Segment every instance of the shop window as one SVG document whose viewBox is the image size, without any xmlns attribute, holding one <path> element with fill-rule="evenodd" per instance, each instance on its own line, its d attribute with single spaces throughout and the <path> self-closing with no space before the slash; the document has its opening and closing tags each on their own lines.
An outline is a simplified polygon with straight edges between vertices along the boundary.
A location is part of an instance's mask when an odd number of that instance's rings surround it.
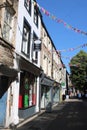
<svg viewBox="0 0 87 130">
<path fill-rule="evenodd" d="M 24 54 L 28 57 L 30 57 L 30 39 L 31 29 L 26 20 L 24 20 L 23 34 L 22 45 L 22 49 L 21 49 Z"/>
<path fill-rule="evenodd" d="M 38 27 L 38 11 L 37 6 L 34 6 L 34 22 L 37 27 Z"/>
<path fill-rule="evenodd" d="M 36 78 L 33 74 L 25 72 L 23 73 L 21 73 L 20 88 L 19 103 L 19 108 L 26 108 L 36 105 L 36 89 L 37 91 L 36 82 Z"/>
<path fill-rule="evenodd" d="M 31 15 L 31 0 L 24 0 L 24 4 L 26 8 L 30 15 Z"/>
</svg>

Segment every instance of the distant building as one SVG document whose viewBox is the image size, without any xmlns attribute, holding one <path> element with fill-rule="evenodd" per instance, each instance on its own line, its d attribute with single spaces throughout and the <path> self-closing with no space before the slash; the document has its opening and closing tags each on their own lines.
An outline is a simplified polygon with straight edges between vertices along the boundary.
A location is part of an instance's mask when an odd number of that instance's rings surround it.
<svg viewBox="0 0 87 130">
<path fill-rule="evenodd" d="M 43 71 L 42 73 L 41 80 L 41 109 L 46 109 L 46 108 L 50 102 L 53 106 L 56 103 L 58 103 L 60 99 L 60 93 L 59 95 L 61 85 L 59 81 L 60 77 L 61 79 L 60 69 L 59 71 L 60 65 L 59 66 L 60 62 L 60 57 L 57 51 L 56 50 L 56 49 L 52 40 L 46 28 L 44 23 L 43 22 L 42 20 L 41 36 L 42 41 L 41 52 L 41 67 Z"/>
</svg>

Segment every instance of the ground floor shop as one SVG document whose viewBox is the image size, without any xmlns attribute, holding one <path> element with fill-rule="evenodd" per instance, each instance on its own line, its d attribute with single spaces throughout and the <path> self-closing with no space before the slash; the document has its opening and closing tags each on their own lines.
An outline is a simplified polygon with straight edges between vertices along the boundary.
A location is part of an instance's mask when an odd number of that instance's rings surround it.
<svg viewBox="0 0 87 130">
<path fill-rule="evenodd" d="M 41 86 L 41 108 L 43 109 L 47 108 L 45 107 L 50 103 L 48 102 L 52 102 L 51 97 L 51 87 L 47 86 Z"/>
<path fill-rule="evenodd" d="M 53 104 L 59 103 L 60 99 L 60 93 L 61 85 L 59 83 L 55 82 L 54 81 L 53 92 Z"/>
<path fill-rule="evenodd" d="M 3 127 L 8 127 L 12 124 L 16 125 L 17 124 L 19 123 L 21 119 L 23 120 L 29 117 L 30 117 L 38 112 L 39 112 L 40 105 L 39 88 L 39 82 L 40 68 L 36 66 L 20 56 L 16 58 L 18 58 L 17 65 L 18 63 L 18 68 L 15 68 L 19 71 L 18 72 L 14 70 L 5 70 L 5 74 L 6 72 L 10 72 L 8 76 L 8 74 L 4 77 L 2 76 L 0 76 L 0 90 L 3 90 L 1 91 L 0 92 L 0 112 L 3 112 L 1 113 L 0 114 L 0 126 Z M 12 77 L 14 74 L 14 78 Z M 3 84 L 2 82 L 3 80 Z"/>
<path fill-rule="evenodd" d="M 60 93 L 61 85 L 55 81 L 45 76 L 45 77 L 41 79 L 42 83 L 41 81 L 41 109 L 46 109 L 46 108 L 50 106 L 48 105 L 52 106 L 56 104 L 57 103 L 59 103 L 60 99 Z"/>
<path fill-rule="evenodd" d="M 19 98 L 19 117 L 20 119 L 24 119 L 36 113 L 37 112 L 39 112 L 39 100 L 38 102 L 39 98 L 39 78 L 35 75 L 29 72 L 25 71 L 23 71 L 20 75 L 20 83 Z"/>
<path fill-rule="evenodd" d="M 4 65 L 0 65 L 0 127 L 6 127 L 6 125 L 8 118 L 6 118 L 7 116 L 8 110 L 10 114 L 10 109 L 8 109 L 8 106 L 11 106 L 13 96 L 11 93 L 11 96 L 8 101 L 8 91 L 10 87 L 12 82 L 14 82 L 14 80 L 15 80 L 17 75 L 17 71 L 14 69 L 12 69 Z"/>
<path fill-rule="evenodd" d="M 24 59 L 22 56 L 19 60 L 19 65 L 20 73 L 19 80 L 20 78 L 19 83 L 19 95 L 18 108 L 18 112 L 19 120 L 21 119 L 25 119 L 32 116 L 33 115 L 40 111 L 39 109 L 40 107 L 39 101 L 40 99 L 39 93 L 40 89 L 39 84 L 39 80 L 40 70 L 41 72 L 40 68 Z"/>
</svg>

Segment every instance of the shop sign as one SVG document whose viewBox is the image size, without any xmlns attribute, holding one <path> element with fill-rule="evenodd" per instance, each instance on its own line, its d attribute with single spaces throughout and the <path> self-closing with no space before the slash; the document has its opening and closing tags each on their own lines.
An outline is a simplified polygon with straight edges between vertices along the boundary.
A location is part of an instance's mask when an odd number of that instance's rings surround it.
<svg viewBox="0 0 87 130">
<path fill-rule="evenodd" d="M 36 40 L 35 42 L 34 40 L 34 51 L 40 51 L 41 49 L 41 41 L 40 40 Z"/>
<path fill-rule="evenodd" d="M 49 79 L 45 78 L 44 79 L 41 84 L 49 86 L 53 86 L 53 81 Z"/>
<path fill-rule="evenodd" d="M 62 81 L 61 86 L 65 86 L 65 83 L 63 82 Z"/>
</svg>

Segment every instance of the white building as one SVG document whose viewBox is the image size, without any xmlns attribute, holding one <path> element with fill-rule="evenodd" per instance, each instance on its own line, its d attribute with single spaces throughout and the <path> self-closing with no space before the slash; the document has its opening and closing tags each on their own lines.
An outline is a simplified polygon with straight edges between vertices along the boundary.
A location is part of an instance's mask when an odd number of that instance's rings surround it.
<svg viewBox="0 0 87 130">
<path fill-rule="evenodd" d="M 15 101 L 13 108 L 15 112 L 14 121 L 15 124 L 15 118 L 17 117 L 18 121 L 19 123 L 19 119 L 26 119 L 26 118 L 35 114 L 38 112 L 39 112 L 39 84 L 40 66 L 40 51 L 35 51 L 35 49 L 39 49 L 35 46 L 35 43 L 34 42 L 38 39 L 40 39 L 41 25 L 41 15 L 37 7 L 35 1 L 33 4 L 32 0 L 28 1 L 29 0 L 21 0 L 19 1 L 18 12 L 18 19 L 17 26 L 16 45 L 15 49 L 16 53 L 16 58 L 15 67 L 17 67 L 19 71 L 18 77 L 18 81 L 13 89 L 14 89 L 14 95 L 16 92 L 16 96 L 19 98 L 19 102 L 17 103 L 18 100 L 17 99 L 16 101 L 14 97 L 14 103 Z M 17 105 L 18 103 L 18 107 Z"/>
</svg>

